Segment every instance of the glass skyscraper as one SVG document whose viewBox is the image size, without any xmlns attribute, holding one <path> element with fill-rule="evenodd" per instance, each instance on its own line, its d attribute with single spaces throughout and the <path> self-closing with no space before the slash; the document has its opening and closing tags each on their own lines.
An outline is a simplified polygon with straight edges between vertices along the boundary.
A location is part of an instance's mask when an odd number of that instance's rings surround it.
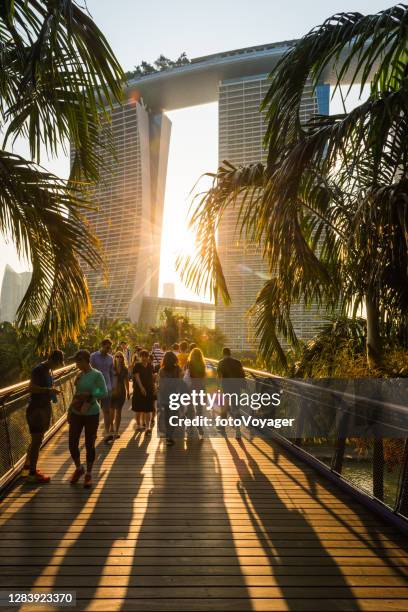
<svg viewBox="0 0 408 612">
<path fill-rule="evenodd" d="M 219 100 L 219 160 L 226 159 L 237 165 L 265 161 L 263 142 L 266 125 L 258 108 L 268 89 L 267 73 L 292 45 L 294 40 L 225 52 L 195 59 L 186 65 L 132 79 L 126 88 L 126 103 L 113 109 L 110 115 L 115 154 L 103 150 L 99 151 L 106 169 L 90 195 L 94 208 L 87 213 L 87 219 L 100 241 L 107 266 L 107 277 L 99 270 L 85 269 L 91 295 L 94 321 L 104 318 L 130 319 L 135 322 L 140 320 L 144 298 L 157 298 L 160 261 L 160 249 L 165 185 L 171 126 L 165 111 Z M 236 211 L 228 210 L 220 226 L 218 238 L 221 258 L 232 298 L 232 305 L 227 307 L 219 303 L 216 308 L 216 323 L 224 332 L 232 349 L 253 351 L 257 346 L 247 313 L 269 272 L 257 246 L 240 239 L 236 231 Z M 302 103 L 301 120 L 305 121 L 316 112 L 327 113 L 329 104 L 329 85 L 319 85 L 315 92 L 307 86 Z M 301 339 L 310 337 L 322 319 L 316 309 L 307 310 L 297 304 L 291 312 Z"/>
<path fill-rule="evenodd" d="M 237 228 L 237 209 L 228 208 L 224 214 L 218 230 L 218 245 L 221 262 L 231 297 L 231 304 L 227 306 L 221 303 L 216 306 L 216 323 L 226 334 L 228 344 L 236 351 L 255 351 L 257 343 L 254 334 L 253 323 L 247 312 L 253 304 L 259 291 L 270 275 L 267 264 L 263 258 L 259 246 L 249 242 L 239 235 Z M 219 85 L 219 162 L 226 160 L 237 166 L 266 161 L 266 152 L 263 145 L 266 123 L 265 115 L 259 111 L 260 105 L 268 90 L 270 83 L 265 74 L 257 76 L 225 80 Z M 292 308 L 292 317 L 295 329 L 301 339 L 307 339 L 313 336 L 322 319 L 315 304 L 308 308 L 301 304 L 295 304 Z M 301 106 L 301 121 L 305 122 L 315 113 L 327 114 L 329 103 L 329 85 L 320 85 L 315 92 L 309 84 L 305 89 Z"/>
<path fill-rule="evenodd" d="M 87 219 L 100 241 L 106 263 L 107 275 L 101 270 L 85 269 L 92 301 L 93 312 L 92 316 L 95 321 L 105 318 L 138 321 L 144 296 L 158 296 L 161 234 L 165 184 L 171 123 L 163 113 L 150 113 L 140 100 L 133 100 L 130 96 L 126 104 L 114 108 L 111 114 L 111 128 L 114 144 L 114 155 L 108 150 L 99 150 L 104 162 L 104 168 L 99 181 L 90 194 L 94 209 L 87 212 Z"/>
</svg>

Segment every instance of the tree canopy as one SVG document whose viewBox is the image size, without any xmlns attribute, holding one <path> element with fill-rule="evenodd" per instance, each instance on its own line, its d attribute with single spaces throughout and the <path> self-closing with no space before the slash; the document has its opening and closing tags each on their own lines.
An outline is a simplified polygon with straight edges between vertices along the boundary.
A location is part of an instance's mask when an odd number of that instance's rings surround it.
<svg viewBox="0 0 408 612">
<path fill-rule="evenodd" d="M 172 60 L 162 54 L 158 57 L 156 61 L 152 64 L 144 60 L 139 64 L 133 70 L 126 72 L 125 76 L 129 80 L 133 78 L 141 77 L 177 67 L 189 64 L 190 61 L 184 51 L 176 60 Z"/>
<path fill-rule="evenodd" d="M 377 367 L 381 361 L 381 333 L 386 325 L 405 326 L 408 318 L 408 62 L 408 7 L 401 4 L 376 14 L 344 13 L 334 15 L 301 39 L 284 55 L 270 75 L 270 87 L 262 106 L 267 118 L 265 142 L 268 162 L 237 168 L 225 160 L 216 174 L 211 174 L 214 186 L 199 199 L 190 221 L 197 234 L 197 254 L 178 263 L 186 284 L 198 291 L 208 290 L 228 302 L 230 298 L 216 239 L 218 226 L 227 207 L 236 207 L 237 228 L 246 239 L 261 245 L 262 254 L 269 266 L 270 276 L 257 296 L 253 311 L 262 354 L 267 361 L 276 358 L 282 362 L 285 358 L 280 342 L 282 338 L 297 346 L 298 338 L 290 316 L 293 303 L 316 304 L 331 314 L 356 315 L 361 306 L 366 309 L 368 360 Z M 360 92 L 369 87 L 369 96 L 351 111 L 329 116 L 317 115 L 304 125 L 300 120 L 301 100 L 307 81 L 316 88 L 326 71 L 334 73 L 335 89 L 347 98 L 341 83 L 360 83 Z"/>
<path fill-rule="evenodd" d="M 107 40 L 85 10 L 72 0 L 61 2 L 41 0 L 3 0 L 0 5 L 0 128 L 4 137 L 0 152 L 0 233 L 14 242 L 19 256 L 31 263 L 33 278 L 18 310 L 17 321 L 22 330 L 38 323 L 38 347 L 44 347 L 64 341 L 78 333 L 91 309 L 87 285 L 80 261 L 97 268 L 102 264 L 97 241 L 82 216 L 90 204 L 84 195 L 83 184 L 98 179 L 102 161 L 101 150 L 112 145 L 103 126 L 113 104 L 121 101 L 123 72 Z M 73 153 L 70 181 L 60 180 L 41 166 L 42 159 L 55 157 L 61 150 L 66 153 L 70 142 Z M 27 142 L 30 153 L 29 160 L 10 152 L 17 139 Z"/>
</svg>

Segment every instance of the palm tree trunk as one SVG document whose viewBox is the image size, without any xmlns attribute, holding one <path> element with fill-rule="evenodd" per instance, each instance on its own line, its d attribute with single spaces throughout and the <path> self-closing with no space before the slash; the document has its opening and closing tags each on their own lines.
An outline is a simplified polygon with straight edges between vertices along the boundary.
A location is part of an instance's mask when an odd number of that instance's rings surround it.
<svg viewBox="0 0 408 612">
<path fill-rule="evenodd" d="M 382 357 L 382 343 L 380 333 L 380 327 L 378 303 L 376 299 L 371 295 L 367 294 L 366 299 L 367 327 L 367 358 L 369 369 L 381 369 L 383 364 Z"/>
<path fill-rule="evenodd" d="M 401 468 L 400 487 L 396 508 L 399 513 L 406 517 L 408 516 L 408 439 L 406 439 L 404 452 L 402 464 Z"/>
</svg>

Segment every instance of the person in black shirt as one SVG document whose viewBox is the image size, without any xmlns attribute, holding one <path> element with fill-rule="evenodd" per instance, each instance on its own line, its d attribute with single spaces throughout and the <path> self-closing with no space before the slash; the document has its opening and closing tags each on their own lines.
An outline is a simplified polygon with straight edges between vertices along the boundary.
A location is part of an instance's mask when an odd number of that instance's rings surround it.
<svg viewBox="0 0 408 612">
<path fill-rule="evenodd" d="M 245 373 L 242 365 L 240 361 L 232 357 L 230 348 L 225 347 L 223 350 L 223 357 L 219 362 L 217 368 L 217 372 L 220 383 L 224 393 L 240 393 L 242 388 L 246 387 L 245 378 Z M 224 405 L 221 410 L 221 416 L 225 418 L 230 411 L 235 416 L 239 407 L 234 404 L 229 405 Z M 236 427 L 236 438 L 241 439 L 241 432 L 239 427 Z M 225 436 L 225 428 L 220 426 L 219 431 Z"/>
<path fill-rule="evenodd" d="M 151 420 L 153 415 L 155 398 L 154 393 L 154 383 L 155 377 L 153 365 L 149 362 L 149 352 L 143 349 L 140 353 L 141 361 L 134 364 L 132 372 L 133 388 L 132 405 L 132 409 L 135 413 L 135 423 L 137 431 L 145 431 L 146 434 L 151 434 L 152 429 Z"/>
<path fill-rule="evenodd" d="M 162 366 L 159 371 L 158 376 L 158 396 L 159 422 L 159 431 L 166 433 L 166 442 L 167 446 L 171 446 L 175 443 L 173 437 L 174 427 L 170 423 L 170 416 L 175 413 L 170 410 L 170 395 L 174 392 L 187 392 L 187 387 L 181 379 L 183 375 L 183 371 L 178 364 L 178 359 L 173 351 L 167 351 L 163 357 Z"/>
<path fill-rule="evenodd" d="M 26 413 L 26 417 L 31 437 L 31 442 L 27 454 L 26 463 L 23 469 L 23 474 L 28 472 L 28 481 L 38 483 L 46 483 L 50 481 L 50 477 L 43 474 L 37 469 L 37 465 L 39 453 L 45 433 L 50 427 L 52 409 L 51 402 L 56 402 L 56 396 L 62 392 L 53 386 L 53 381 L 52 370 L 64 366 L 64 356 L 62 350 L 54 350 L 47 360 L 37 365 L 32 371 L 29 389 L 30 397 Z"/>
<path fill-rule="evenodd" d="M 220 379 L 226 379 L 230 378 L 235 379 L 245 378 L 245 375 L 243 367 L 240 361 L 236 359 L 231 356 L 231 350 L 228 348 L 223 348 L 223 358 L 218 362 L 217 372 Z"/>
</svg>

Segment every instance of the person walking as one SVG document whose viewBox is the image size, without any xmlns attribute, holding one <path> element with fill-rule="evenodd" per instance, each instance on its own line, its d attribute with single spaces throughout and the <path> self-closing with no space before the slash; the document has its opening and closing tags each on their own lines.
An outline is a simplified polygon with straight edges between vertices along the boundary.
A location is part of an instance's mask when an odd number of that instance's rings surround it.
<svg viewBox="0 0 408 612">
<path fill-rule="evenodd" d="M 167 446 L 171 446 L 175 444 L 173 435 L 174 427 L 170 423 L 170 416 L 175 414 L 170 409 L 170 401 L 169 397 L 171 393 L 177 393 L 181 392 L 180 385 L 182 382 L 183 371 L 179 366 L 177 357 L 173 351 L 167 351 L 163 358 L 162 365 L 158 374 L 158 403 L 160 415 L 159 418 L 159 429 L 165 433 Z"/>
<path fill-rule="evenodd" d="M 140 353 L 142 349 L 142 347 L 138 345 L 135 348 L 134 354 L 132 360 L 139 361 L 140 361 Z"/>
<path fill-rule="evenodd" d="M 155 384 L 154 388 L 154 392 L 153 411 L 151 417 L 151 428 L 153 431 L 153 429 L 155 425 L 157 412 L 157 395 L 156 384 Z M 155 381 L 156 383 L 157 374 L 158 370 L 154 368 L 153 361 L 153 356 L 151 352 L 150 351 L 148 360 L 149 364 L 153 367 L 153 369 L 155 376 Z"/>
<path fill-rule="evenodd" d="M 217 368 L 217 374 L 224 394 L 233 394 L 240 393 L 242 388 L 246 388 L 245 373 L 241 361 L 232 357 L 230 348 L 226 347 L 223 350 L 223 357 L 219 362 Z M 233 416 L 239 416 L 239 406 L 233 403 L 221 405 L 221 415 L 223 418 L 227 417 L 229 412 Z M 236 439 L 241 439 L 241 431 L 239 426 L 235 426 Z M 224 436 L 226 432 L 224 427 L 219 427 L 218 430 Z"/>
<path fill-rule="evenodd" d="M 151 353 L 152 357 L 152 361 L 153 367 L 155 372 L 158 372 L 161 366 L 162 360 L 164 356 L 164 352 L 161 350 L 159 342 L 155 342 L 153 345 Z"/>
<path fill-rule="evenodd" d="M 103 412 L 104 424 L 104 437 L 105 443 L 113 439 L 114 427 L 112 419 L 112 413 L 110 407 L 113 382 L 113 358 L 110 352 L 112 348 L 112 342 L 108 337 L 102 340 L 99 350 L 91 354 L 90 363 L 91 367 L 101 372 L 104 377 L 107 389 L 107 395 L 101 399 L 101 407 Z"/>
<path fill-rule="evenodd" d="M 185 340 L 180 343 L 180 351 L 177 356 L 178 358 L 178 363 L 181 369 L 184 370 L 186 368 L 189 355 L 188 348 L 188 344 Z"/>
<path fill-rule="evenodd" d="M 111 401 L 111 419 L 114 425 L 114 438 L 119 438 L 120 436 L 119 432 L 121 420 L 122 410 L 124 403 L 129 397 L 129 373 L 124 354 L 120 351 L 117 351 L 114 358 L 113 375 L 113 383 Z"/>
<path fill-rule="evenodd" d="M 119 346 L 117 350 L 117 352 L 122 352 L 124 356 L 125 362 L 126 367 L 130 368 L 129 367 L 131 363 L 131 351 L 129 346 L 126 340 L 122 340 L 119 344 Z"/>
<path fill-rule="evenodd" d="M 154 410 L 154 403 L 155 399 L 154 394 L 154 380 L 155 376 L 154 369 L 149 360 L 149 352 L 145 349 L 140 352 L 140 357 L 141 361 L 134 364 L 132 374 L 133 386 L 132 405 L 132 409 L 135 413 L 135 423 L 137 431 L 144 431 L 148 435 L 152 434 L 151 423 Z"/>
<path fill-rule="evenodd" d="M 190 351 L 186 367 L 186 371 L 184 379 L 191 391 L 195 391 L 200 392 L 201 390 L 205 390 L 206 368 L 203 352 L 197 346 Z M 203 416 L 204 406 L 200 403 L 196 406 L 191 406 L 191 416 L 194 417 L 194 413 L 198 416 Z M 203 438 L 204 432 L 203 428 L 200 424 L 197 428 L 200 440 Z"/>
<path fill-rule="evenodd" d="M 44 474 L 37 469 L 39 454 L 45 433 L 50 427 L 52 411 L 52 402 L 57 402 L 57 396 L 62 392 L 54 386 L 52 370 L 64 366 L 64 356 L 61 350 L 57 349 L 52 352 L 47 360 L 42 362 L 32 369 L 29 388 L 30 395 L 26 413 L 26 417 L 31 439 L 22 473 L 23 476 L 27 476 L 27 481 L 40 484 L 50 482 L 50 477 Z"/>
<path fill-rule="evenodd" d="M 68 411 L 69 435 L 69 450 L 75 466 L 75 470 L 70 480 L 71 485 L 76 484 L 83 475 L 84 477 L 84 488 L 90 488 L 92 484 L 92 469 L 96 456 L 95 444 L 99 422 L 100 401 L 107 397 L 108 391 L 104 376 L 100 371 L 93 368 L 90 362 L 91 356 L 88 350 L 79 350 L 74 357 L 76 365 L 80 372 L 75 381 L 75 393 Z M 86 465 L 86 470 L 81 463 L 79 445 L 82 430 L 85 431 Z"/>
</svg>

